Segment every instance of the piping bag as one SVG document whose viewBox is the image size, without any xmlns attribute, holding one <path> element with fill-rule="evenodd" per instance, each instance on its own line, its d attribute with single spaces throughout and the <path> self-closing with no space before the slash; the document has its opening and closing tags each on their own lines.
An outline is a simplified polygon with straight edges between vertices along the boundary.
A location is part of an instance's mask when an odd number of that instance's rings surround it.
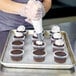
<svg viewBox="0 0 76 76">
<path fill-rule="evenodd" d="M 43 32 L 42 34 L 43 30 L 42 23 L 42 18 L 41 18 L 37 20 L 32 20 L 32 24 L 37 35 L 39 41 L 43 41 L 44 37 L 43 36 Z"/>
<path fill-rule="evenodd" d="M 43 41 L 43 35 L 42 31 L 43 33 L 42 21 L 42 17 L 38 18 L 40 19 L 36 19 L 32 20 L 32 24 L 34 28 L 35 33 L 36 32 L 38 39 L 38 40 Z M 33 1 L 37 2 L 35 1 L 41 1 L 39 0 L 33 0 Z"/>
</svg>

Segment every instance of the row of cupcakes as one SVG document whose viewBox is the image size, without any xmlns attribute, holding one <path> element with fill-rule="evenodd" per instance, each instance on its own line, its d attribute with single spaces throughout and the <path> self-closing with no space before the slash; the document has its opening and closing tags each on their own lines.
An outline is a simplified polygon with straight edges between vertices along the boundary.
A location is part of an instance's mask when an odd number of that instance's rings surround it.
<svg viewBox="0 0 76 76">
<path fill-rule="evenodd" d="M 67 58 L 68 54 L 65 50 L 65 43 L 61 33 L 60 27 L 58 25 L 54 25 L 52 28 L 50 34 L 51 32 L 51 42 L 53 50 L 53 54 L 55 62 L 60 63 L 65 63 Z"/>
<path fill-rule="evenodd" d="M 60 50 L 64 50 L 64 41 L 63 41 L 61 33 L 59 31 L 58 32 L 56 31 L 54 33 L 52 33 L 51 37 L 53 36 L 54 38 L 51 38 L 52 41 L 53 53 L 54 54 L 54 60 L 59 63 L 64 63 L 66 59 L 65 58 L 67 56 L 67 53 L 65 51 L 60 51 Z M 34 35 L 32 36 L 32 40 L 33 40 L 33 47 L 34 47 L 35 51 L 33 52 L 34 53 L 34 59 L 36 61 L 39 62 L 41 58 L 44 61 L 45 57 L 46 57 L 46 54 L 45 51 L 41 51 L 44 50 L 46 43 L 43 43 L 43 42 L 37 40 L 37 34 L 35 32 Z M 42 55 L 40 53 L 44 52 L 44 54 Z M 60 58 L 61 56 L 63 56 L 62 59 Z M 41 57 L 39 58 L 39 56 Z M 59 54 L 60 54 L 60 57 Z M 66 56 L 63 55 L 66 55 Z M 36 59 L 38 59 L 36 60 Z M 56 26 L 57 27 L 57 26 Z M 37 49 L 37 50 L 36 50 Z M 39 55 L 40 54 L 40 55 Z M 57 56 L 58 55 L 58 56 Z M 36 56 L 36 57 L 35 57 Z M 58 57 L 58 58 L 57 57 Z M 57 61 L 58 60 L 58 61 Z"/>
<path fill-rule="evenodd" d="M 21 25 L 21 26 L 18 27 L 14 32 L 14 34 L 13 39 L 11 45 L 12 43 L 12 50 L 10 52 L 11 59 L 14 61 L 21 61 L 23 57 L 24 53 L 24 42 L 26 33 L 25 28 L 25 27 Z"/>
<path fill-rule="evenodd" d="M 64 40 L 60 39 L 59 40 L 55 40 L 55 42 L 54 42 L 52 47 L 53 49 L 54 60 L 58 63 L 65 63 L 67 58 L 68 54 L 65 48 Z"/>
<path fill-rule="evenodd" d="M 34 34 L 32 36 L 32 43 L 34 51 L 33 52 L 33 57 L 34 61 L 38 62 L 42 62 L 45 61 L 46 53 L 45 49 L 46 43 L 43 41 L 39 41 L 37 35 L 35 31 Z"/>
</svg>

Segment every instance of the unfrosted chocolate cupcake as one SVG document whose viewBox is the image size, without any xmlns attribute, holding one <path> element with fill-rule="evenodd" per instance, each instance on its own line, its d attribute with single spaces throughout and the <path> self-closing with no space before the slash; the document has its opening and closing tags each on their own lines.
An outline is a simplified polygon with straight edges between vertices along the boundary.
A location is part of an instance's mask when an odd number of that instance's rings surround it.
<svg viewBox="0 0 76 76">
<path fill-rule="evenodd" d="M 34 51 L 33 54 L 33 59 L 37 62 L 43 62 L 45 60 L 46 52 L 44 50 L 40 50 L 38 49 Z"/>
<path fill-rule="evenodd" d="M 62 37 L 61 33 L 54 33 L 51 37 L 51 43 L 52 43 L 56 40 L 62 39 Z"/>
<path fill-rule="evenodd" d="M 14 50 L 10 51 L 10 56 L 13 61 L 21 61 L 23 57 L 24 51 L 19 49 L 12 49 Z"/>
<path fill-rule="evenodd" d="M 68 56 L 67 52 L 63 51 L 55 51 L 54 54 L 54 58 L 55 62 L 59 63 L 63 63 L 66 62 L 67 56 Z"/>
<path fill-rule="evenodd" d="M 54 41 L 52 48 L 53 46 L 53 51 L 60 50 L 64 50 L 64 43 L 63 39 L 58 39 L 60 40 L 55 40 L 55 43 Z"/>
<path fill-rule="evenodd" d="M 23 49 L 24 45 L 24 42 L 19 40 L 14 40 L 12 43 L 12 48 L 15 49 Z"/>
</svg>

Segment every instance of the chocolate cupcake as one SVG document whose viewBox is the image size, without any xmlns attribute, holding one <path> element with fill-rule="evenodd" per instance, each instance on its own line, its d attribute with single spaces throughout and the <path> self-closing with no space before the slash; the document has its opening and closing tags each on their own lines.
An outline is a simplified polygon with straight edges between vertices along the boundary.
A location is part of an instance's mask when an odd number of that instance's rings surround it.
<svg viewBox="0 0 76 76">
<path fill-rule="evenodd" d="M 25 26 L 21 25 L 17 28 L 17 32 L 20 32 L 24 34 L 25 36 L 27 33 Z"/>
<path fill-rule="evenodd" d="M 45 60 L 46 52 L 44 50 L 40 50 L 38 49 L 33 52 L 33 57 L 34 61 L 39 62 L 43 62 Z"/>
<path fill-rule="evenodd" d="M 25 38 L 26 37 L 22 34 L 24 33 L 18 32 L 14 32 L 14 36 L 13 39 L 16 40 L 24 40 Z"/>
<path fill-rule="evenodd" d="M 15 49 L 23 49 L 24 45 L 24 42 L 19 40 L 14 40 L 12 43 L 12 48 Z"/>
<path fill-rule="evenodd" d="M 33 43 L 34 41 L 38 40 L 38 38 L 36 32 L 34 32 L 32 38 Z"/>
<path fill-rule="evenodd" d="M 15 49 L 11 51 L 10 52 L 10 56 L 13 61 L 21 61 L 23 57 L 24 51 L 19 49 Z"/>
<path fill-rule="evenodd" d="M 35 41 L 33 44 L 33 48 L 36 49 L 45 49 L 46 43 L 42 41 Z"/>
<path fill-rule="evenodd" d="M 52 46 L 53 47 L 53 51 L 60 50 L 64 50 L 64 43 L 63 39 L 58 39 L 60 40 L 55 40 L 55 41 Z"/>
<path fill-rule="evenodd" d="M 66 62 L 67 56 L 68 56 L 67 52 L 63 51 L 55 51 L 54 54 L 54 58 L 55 62 L 59 63 L 63 63 Z"/>
<path fill-rule="evenodd" d="M 51 34 L 51 35 L 55 33 L 59 33 L 60 31 L 60 27 L 57 25 L 53 25 L 50 32 Z"/>
<path fill-rule="evenodd" d="M 54 33 L 51 38 L 51 42 L 54 42 L 55 40 L 62 39 L 61 33 Z"/>
</svg>

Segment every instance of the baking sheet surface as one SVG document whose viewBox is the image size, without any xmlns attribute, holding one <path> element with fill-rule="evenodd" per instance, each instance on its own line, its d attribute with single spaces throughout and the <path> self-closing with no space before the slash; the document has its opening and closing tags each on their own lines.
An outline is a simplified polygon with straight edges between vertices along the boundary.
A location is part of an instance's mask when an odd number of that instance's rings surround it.
<svg viewBox="0 0 76 76">
<path fill-rule="evenodd" d="M 46 43 L 45 52 L 47 53 L 45 59 L 46 60 L 42 62 L 38 62 L 34 61 L 33 56 L 33 52 L 34 50 L 32 44 L 32 36 L 33 32 L 31 31 L 27 31 L 29 32 L 27 36 L 26 35 L 25 39 L 24 43 L 25 41 L 24 50 L 24 55 L 22 60 L 20 61 L 15 61 L 11 60 L 11 58 L 9 54 L 9 53 L 12 49 L 11 42 L 12 44 L 14 34 L 12 30 L 11 33 L 9 37 L 9 42 L 8 40 L 7 48 L 6 46 L 4 51 L 5 51 L 2 61 L 2 62 L 4 65 L 10 67 L 8 66 L 15 67 L 16 67 L 17 64 L 17 67 L 23 67 L 27 68 L 25 67 L 30 68 L 32 67 L 33 68 L 35 64 L 35 69 L 36 68 L 40 68 L 39 67 L 41 68 L 53 68 L 53 66 L 56 66 L 54 68 L 69 68 L 73 66 L 72 62 L 70 58 L 70 56 L 68 53 L 68 57 L 65 63 L 61 63 L 63 64 L 55 62 L 54 59 L 52 47 L 51 41 L 49 37 L 45 37 L 44 40 Z M 65 51 L 68 52 L 68 50 L 66 46 L 66 43 L 65 45 Z M 30 63 L 31 66 L 29 66 Z M 38 67 L 38 64 L 40 66 Z M 65 39 L 64 36 L 63 38 Z M 27 65 L 28 63 L 28 67 Z M 66 67 L 67 66 L 69 67 Z M 37 65 L 37 67 L 36 66 Z"/>
</svg>

